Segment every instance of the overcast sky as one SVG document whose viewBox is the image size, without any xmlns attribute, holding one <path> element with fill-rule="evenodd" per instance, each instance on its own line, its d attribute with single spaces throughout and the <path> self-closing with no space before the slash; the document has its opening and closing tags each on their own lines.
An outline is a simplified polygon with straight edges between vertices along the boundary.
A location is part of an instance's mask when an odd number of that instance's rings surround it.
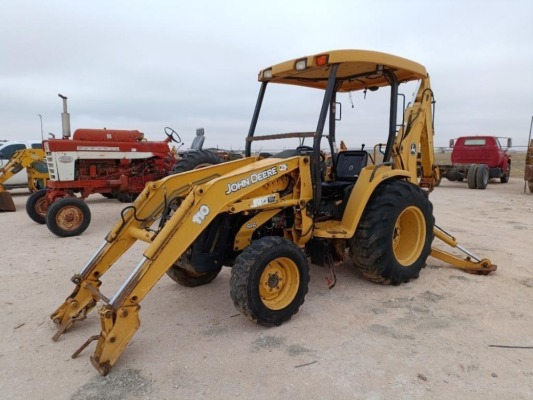
<svg viewBox="0 0 533 400">
<path fill-rule="evenodd" d="M 60 138 L 62 105 L 57 93 L 67 95 L 72 128 L 139 129 L 151 140 L 162 140 L 164 126 L 170 126 L 180 133 L 186 146 L 191 143 L 196 128 L 205 127 L 207 147 L 242 148 L 259 90 L 257 71 L 276 63 L 328 50 L 353 48 L 387 52 L 414 60 L 427 67 L 436 99 L 435 144 L 443 147 L 452 138 L 467 134 L 488 134 L 513 137 L 514 145 L 526 146 L 533 109 L 533 1 L 529 0 L 431 0 L 395 0 L 215 1 L 136 1 L 48 1 L 0 0 L 0 139 L 39 139 L 41 135 L 39 113 L 42 117 L 44 134 L 54 132 Z M 353 95 L 354 109 L 349 101 L 343 104 L 343 113 L 364 119 L 363 128 L 351 134 L 345 123 L 341 136 L 351 147 L 383 141 L 386 137 L 380 125 L 372 123 L 387 117 L 369 111 L 380 110 L 358 93 Z M 311 104 L 282 95 L 279 101 L 282 111 L 275 115 L 280 131 L 285 132 L 301 125 L 315 128 L 320 104 L 315 101 Z"/>
</svg>

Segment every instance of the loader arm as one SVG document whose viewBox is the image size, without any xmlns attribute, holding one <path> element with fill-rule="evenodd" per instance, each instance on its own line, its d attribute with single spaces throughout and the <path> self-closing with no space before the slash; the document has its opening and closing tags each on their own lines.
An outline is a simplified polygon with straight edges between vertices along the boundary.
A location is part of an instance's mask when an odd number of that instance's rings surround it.
<svg viewBox="0 0 533 400">
<path fill-rule="evenodd" d="M 311 235 L 312 219 L 305 211 L 308 203 L 312 198 L 311 176 L 308 157 L 293 157 L 289 159 L 267 159 L 261 160 L 251 157 L 168 177 L 148 185 L 134 204 L 111 230 L 107 237 L 106 242 L 79 275 L 73 278 L 76 287 L 73 293 L 51 317 L 60 326 L 56 338 L 95 306 L 98 300 L 105 304 L 98 309 L 101 320 L 101 331 L 92 363 L 102 375 L 106 375 L 114 364 L 140 325 L 138 314 L 140 302 L 172 265 L 194 242 L 216 216 L 222 213 L 232 213 L 261 212 L 292 207 L 296 210 L 295 225 L 284 234 L 303 246 Z M 100 278 L 112 265 L 137 239 L 148 243 L 141 260 L 115 295 L 109 298 L 100 293 Z M 162 214 L 168 201 L 175 197 L 182 198 L 180 205 L 160 230 L 154 231 L 149 228 Z M 298 177 L 290 193 L 280 196 L 279 192 L 289 188 L 288 183 Z"/>
</svg>

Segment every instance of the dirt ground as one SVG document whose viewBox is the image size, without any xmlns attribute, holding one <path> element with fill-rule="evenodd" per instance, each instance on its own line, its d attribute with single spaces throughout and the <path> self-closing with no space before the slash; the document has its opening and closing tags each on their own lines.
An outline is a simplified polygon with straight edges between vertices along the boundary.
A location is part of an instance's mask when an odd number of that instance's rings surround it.
<svg viewBox="0 0 533 400">
<path fill-rule="evenodd" d="M 88 360 L 95 347 L 94 342 L 75 360 L 69 356 L 90 336 L 100 333 L 100 324 L 95 312 L 56 342 L 50 340 L 56 329 L 48 317 L 74 288 L 69 278 L 83 268 L 125 205 L 96 195 L 87 201 L 94 215 L 89 229 L 80 237 L 60 239 L 43 227 L 29 220 L 24 209 L 28 192 L 13 191 L 18 212 L 0 214 L 1 230 L 0 308 L 2 313 L 0 344 L 0 391 L 2 399 L 227 399 L 231 398 L 260 399 L 533 399 L 533 194 L 523 194 L 523 181 L 513 177 L 508 184 L 493 183 L 485 190 L 468 190 L 465 183 L 444 181 L 431 195 L 437 224 L 455 235 L 464 247 L 498 265 L 498 271 L 488 276 L 469 275 L 431 258 L 419 279 L 397 287 L 381 286 L 363 280 L 347 262 L 337 269 L 338 284 L 329 291 L 326 280 L 327 270 L 312 265 L 310 289 L 304 305 L 291 321 L 273 329 L 254 325 L 235 310 L 229 294 L 229 269 L 225 268 L 213 283 L 199 288 L 183 288 L 165 276 L 142 303 L 141 327 L 107 378 L 99 375 Z M 140 259 L 142 244 L 126 255 L 117 266 L 117 273 L 104 277 L 102 292 L 110 298 Z"/>
</svg>

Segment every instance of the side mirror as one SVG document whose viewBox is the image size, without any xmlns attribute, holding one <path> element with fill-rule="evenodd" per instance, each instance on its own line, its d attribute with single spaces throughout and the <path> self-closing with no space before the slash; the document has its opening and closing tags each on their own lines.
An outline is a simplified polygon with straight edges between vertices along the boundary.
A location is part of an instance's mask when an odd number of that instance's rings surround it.
<svg viewBox="0 0 533 400">
<path fill-rule="evenodd" d="M 507 148 L 511 148 L 512 146 L 512 138 L 507 138 Z"/>
<path fill-rule="evenodd" d="M 449 147 L 452 148 L 453 148 L 454 144 L 454 139 L 450 139 L 449 142 Z"/>
</svg>

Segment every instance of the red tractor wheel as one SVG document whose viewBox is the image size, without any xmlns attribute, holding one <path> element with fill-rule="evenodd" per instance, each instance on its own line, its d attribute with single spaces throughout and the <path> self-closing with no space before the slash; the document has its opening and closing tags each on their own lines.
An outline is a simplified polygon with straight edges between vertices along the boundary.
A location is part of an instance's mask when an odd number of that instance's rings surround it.
<svg viewBox="0 0 533 400">
<path fill-rule="evenodd" d="M 46 223 L 49 230 L 56 235 L 60 237 L 67 237 L 79 235 L 86 230 L 90 223 L 91 217 L 90 209 L 85 202 L 78 198 L 72 198 L 68 197 L 57 200 L 51 204 L 46 215 Z"/>
</svg>

